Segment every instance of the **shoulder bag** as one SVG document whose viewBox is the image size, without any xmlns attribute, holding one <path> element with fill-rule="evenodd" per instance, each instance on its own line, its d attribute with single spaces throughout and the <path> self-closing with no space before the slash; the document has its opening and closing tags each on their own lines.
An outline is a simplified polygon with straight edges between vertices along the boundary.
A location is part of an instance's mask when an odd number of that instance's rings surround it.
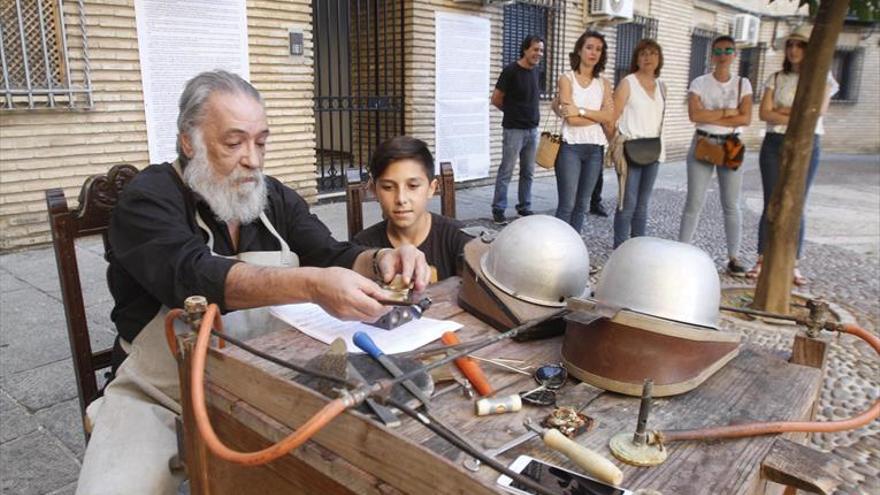
<svg viewBox="0 0 880 495">
<path fill-rule="evenodd" d="M 656 137 L 626 140 L 623 144 L 624 155 L 629 165 L 636 166 L 645 166 L 650 165 L 658 161 L 661 154 L 662 146 L 661 136 Z M 665 112 L 667 104 L 666 97 L 665 84 L 658 80 L 657 83 L 660 87 L 661 93 L 663 100 L 663 110 L 660 129 L 662 136 L 663 123 L 665 119 Z"/>
<path fill-rule="evenodd" d="M 549 132 L 547 128 L 549 121 L 545 122 L 544 128 L 539 137 L 539 141 L 535 158 L 535 162 L 544 169 L 553 169 L 555 165 L 556 160 L 560 147 L 562 139 L 558 131 L 558 120 L 555 116 L 550 118 L 554 121 L 554 129 Z"/>
<path fill-rule="evenodd" d="M 745 149 L 744 145 L 737 134 L 732 133 L 727 135 L 723 142 L 717 143 L 708 137 L 704 136 L 697 136 L 694 154 L 696 159 L 711 164 L 733 170 L 737 170 L 742 164 L 744 157 Z M 742 85 L 742 76 L 739 81 L 736 101 L 738 106 L 740 100 Z"/>
</svg>

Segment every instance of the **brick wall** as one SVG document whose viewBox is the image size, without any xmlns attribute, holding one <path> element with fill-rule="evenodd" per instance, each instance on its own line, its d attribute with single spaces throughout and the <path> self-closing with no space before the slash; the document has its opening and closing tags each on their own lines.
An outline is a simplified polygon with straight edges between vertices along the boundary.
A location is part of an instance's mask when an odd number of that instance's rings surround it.
<svg viewBox="0 0 880 495">
<path fill-rule="evenodd" d="M 147 140 L 133 0 L 93 0 L 85 2 L 85 7 L 94 107 L 90 110 L 72 111 L 61 109 L 3 111 L 0 115 L 0 249 L 9 249 L 49 241 L 43 190 L 62 186 L 74 206 L 79 188 L 88 175 L 106 172 L 113 164 L 126 162 L 143 169 L 148 163 Z M 252 0 L 247 3 L 251 80 L 264 94 L 272 133 L 267 159 L 267 170 L 311 199 L 316 193 L 314 175 L 314 131 L 310 1 L 306 0 L 288 1 Z M 292 25 L 305 30 L 306 54 L 298 61 L 287 55 L 287 31 Z M 79 34 L 78 21 L 67 11 L 69 38 L 75 40 Z"/>
</svg>

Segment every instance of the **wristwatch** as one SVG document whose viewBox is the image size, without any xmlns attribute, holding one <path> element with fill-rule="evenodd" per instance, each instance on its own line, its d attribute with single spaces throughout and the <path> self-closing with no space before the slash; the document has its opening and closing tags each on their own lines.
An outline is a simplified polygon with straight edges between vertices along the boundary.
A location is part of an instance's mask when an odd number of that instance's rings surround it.
<svg viewBox="0 0 880 495">
<path fill-rule="evenodd" d="M 584 108 L 578 108 L 578 115 L 581 117 L 585 117 L 586 111 Z"/>
</svg>

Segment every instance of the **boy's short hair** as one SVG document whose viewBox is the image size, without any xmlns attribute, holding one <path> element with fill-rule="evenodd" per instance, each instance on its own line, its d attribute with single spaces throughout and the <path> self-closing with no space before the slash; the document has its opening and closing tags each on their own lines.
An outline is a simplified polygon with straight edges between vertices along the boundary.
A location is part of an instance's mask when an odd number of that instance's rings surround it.
<svg viewBox="0 0 880 495">
<path fill-rule="evenodd" d="M 421 164 L 429 180 L 433 180 L 435 176 L 435 170 L 434 159 L 427 145 L 424 141 L 408 136 L 403 135 L 391 138 L 381 143 L 374 152 L 369 164 L 370 177 L 375 181 L 380 178 L 389 165 L 397 161 L 405 159 L 413 159 Z"/>
</svg>

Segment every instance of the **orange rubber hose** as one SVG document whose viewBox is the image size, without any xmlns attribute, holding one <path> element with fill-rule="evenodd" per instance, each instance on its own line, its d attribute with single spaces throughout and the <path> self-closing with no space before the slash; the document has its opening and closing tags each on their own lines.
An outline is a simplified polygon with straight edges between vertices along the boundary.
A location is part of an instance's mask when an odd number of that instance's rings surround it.
<svg viewBox="0 0 880 495">
<path fill-rule="evenodd" d="M 221 324 L 218 306 L 210 303 L 201 323 L 191 365 L 191 392 L 193 412 L 197 429 L 209 451 L 218 457 L 227 461 L 249 466 L 261 465 L 272 461 L 288 453 L 305 442 L 334 418 L 343 412 L 348 406 L 343 399 L 335 399 L 326 405 L 296 431 L 280 441 L 262 450 L 248 453 L 240 452 L 227 447 L 217 436 L 210 422 L 207 411 L 204 390 L 204 376 L 207 353 L 210 340 L 212 323 Z"/>
<path fill-rule="evenodd" d="M 860 414 L 844 420 L 828 421 L 787 421 L 756 423 L 699 429 L 659 431 L 655 433 L 657 440 L 661 443 L 686 440 L 700 440 L 726 438 L 735 438 L 792 432 L 834 432 L 853 429 L 866 425 L 880 416 L 880 398 L 872 406 Z M 837 331 L 851 334 L 869 343 L 880 356 L 880 338 L 855 325 L 848 324 L 836 327 Z"/>
</svg>

